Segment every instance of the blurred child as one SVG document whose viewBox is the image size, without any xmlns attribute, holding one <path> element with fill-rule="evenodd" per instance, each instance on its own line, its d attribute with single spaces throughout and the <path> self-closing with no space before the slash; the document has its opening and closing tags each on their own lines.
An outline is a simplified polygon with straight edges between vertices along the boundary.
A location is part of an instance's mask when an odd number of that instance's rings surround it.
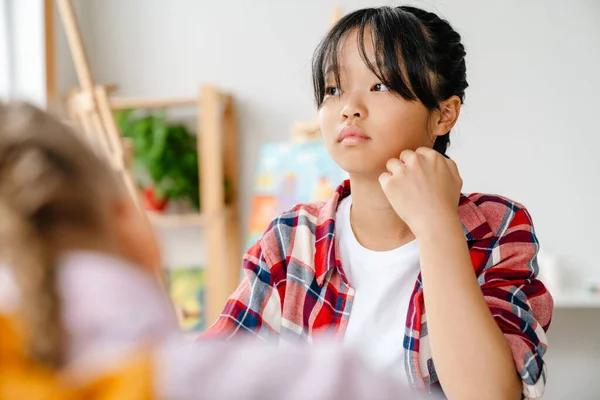
<svg viewBox="0 0 600 400">
<path fill-rule="evenodd" d="M 115 172 L 60 122 L 30 105 L 3 106 L 0 112 L 0 256 L 5 268 L 0 269 L 7 287 L 14 278 L 16 290 L 0 291 L 0 306 L 11 312 L 18 305 L 18 316 L 29 330 L 31 354 L 34 358 L 53 366 L 60 366 L 72 360 L 92 346 L 107 345 L 114 341 L 132 340 L 143 341 L 163 337 L 167 332 L 176 330 L 176 323 L 161 293 L 146 270 L 155 269 L 160 260 L 157 243 L 149 226 L 128 196 Z"/>
<path fill-rule="evenodd" d="M 351 355 L 333 347 L 325 347 L 314 353 L 301 349 L 289 349 L 283 352 L 274 348 L 206 342 L 186 344 L 179 335 L 171 306 L 150 272 L 160 266 L 160 256 L 155 238 L 146 219 L 130 200 L 116 174 L 62 123 L 35 107 L 23 104 L 0 106 L 0 260 L 4 263 L 0 267 L 0 399 L 19 398 L 76 399 L 155 398 L 182 399 L 194 398 L 225 399 L 304 398 L 321 399 L 399 398 L 399 389 L 382 374 L 374 375 Z M 317 391 L 313 385 L 323 381 Z"/>
</svg>

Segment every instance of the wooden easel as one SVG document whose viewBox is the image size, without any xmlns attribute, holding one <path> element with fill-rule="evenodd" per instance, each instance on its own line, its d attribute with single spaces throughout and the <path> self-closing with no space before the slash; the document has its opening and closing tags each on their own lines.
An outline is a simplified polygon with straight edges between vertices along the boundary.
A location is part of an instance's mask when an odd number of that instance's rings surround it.
<svg viewBox="0 0 600 400">
<path fill-rule="evenodd" d="M 92 144 L 94 149 L 107 158 L 109 162 L 122 176 L 126 186 L 136 204 L 139 205 L 139 197 L 132 178 L 126 163 L 127 159 L 118 129 L 111 111 L 106 87 L 97 85 L 93 81 L 80 33 L 71 4 L 69 0 L 56 0 L 74 62 L 76 72 L 81 88 L 68 99 L 68 110 L 70 119 Z"/>
<path fill-rule="evenodd" d="M 203 85 L 197 96 L 186 98 L 164 99 L 133 98 L 135 99 L 109 97 L 112 87 L 98 85 L 94 83 L 70 0 L 57 0 L 59 10 L 75 65 L 80 87 L 71 94 L 67 100 L 70 119 L 77 125 L 91 143 L 101 152 L 107 155 L 110 161 L 123 175 L 133 197 L 138 201 L 139 197 L 128 167 L 127 142 L 122 139 L 113 114 L 115 110 L 132 108 L 145 110 L 180 107 L 195 107 L 198 115 L 197 123 L 201 209 L 199 213 L 150 215 L 151 222 L 158 227 L 194 226 L 206 228 L 205 239 L 206 259 L 206 321 L 209 325 L 217 319 L 228 297 L 237 288 L 241 261 L 241 252 L 238 209 L 237 136 L 236 115 L 232 96 L 219 92 L 213 85 Z M 226 200 L 223 182 L 227 178 L 231 189 Z"/>
<path fill-rule="evenodd" d="M 339 6 L 335 6 L 331 14 L 330 21 L 330 25 L 332 26 L 340 20 L 343 15 L 340 7 Z"/>
</svg>

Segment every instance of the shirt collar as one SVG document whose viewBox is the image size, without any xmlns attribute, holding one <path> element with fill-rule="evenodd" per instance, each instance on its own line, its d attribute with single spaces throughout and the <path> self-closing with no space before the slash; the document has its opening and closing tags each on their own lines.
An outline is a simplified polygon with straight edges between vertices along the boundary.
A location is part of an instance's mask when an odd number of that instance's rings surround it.
<svg viewBox="0 0 600 400">
<path fill-rule="evenodd" d="M 329 271 L 340 263 L 338 255 L 337 241 L 335 239 L 335 216 L 339 202 L 351 194 L 350 181 L 346 179 L 336 190 L 332 197 L 323 205 L 317 217 L 317 225 L 315 233 L 315 244 L 314 267 L 318 285 L 322 286 L 326 276 Z M 471 197 L 461 193 L 458 209 L 458 215 L 463 227 L 464 234 L 467 241 L 476 241 L 488 238 L 492 236 L 492 231 L 484 215 L 471 198 Z"/>
</svg>

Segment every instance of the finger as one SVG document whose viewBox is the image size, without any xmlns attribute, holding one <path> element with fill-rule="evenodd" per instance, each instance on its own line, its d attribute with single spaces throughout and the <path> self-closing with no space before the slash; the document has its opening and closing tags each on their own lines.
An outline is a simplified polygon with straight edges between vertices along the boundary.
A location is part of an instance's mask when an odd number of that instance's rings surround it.
<svg viewBox="0 0 600 400">
<path fill-rule="evenodd" d="M 427 147 L 419 147 L 415 152 L 419 155 L 423 156 L 427 158 L 434 158 L 439 156 L 440 155 L 437 151 Z"/>
<path fill-rule="evenodd" d="M 392 174 L 397 174 L 401 173 L 404 167 L 403 163 L 400 159 L 396 158 L 392 158 L 387 161 L 386 165 L 386 169 Z"/>
<path fill-rule="evenodd" d="M 388 172 L 384 172 L 379 176 L 379 180 L 380 186 L 385 187 L 390 179 L 392 178 L 392 174 Z"/>
<path fill-rule="evenodd" d="M 404 163 L 407 164 L 411 163 L 415 161 L 416 161 L 417 155 L 414 150 L 404 150 L 400 155 L 399 159 Z"/>
</svg>

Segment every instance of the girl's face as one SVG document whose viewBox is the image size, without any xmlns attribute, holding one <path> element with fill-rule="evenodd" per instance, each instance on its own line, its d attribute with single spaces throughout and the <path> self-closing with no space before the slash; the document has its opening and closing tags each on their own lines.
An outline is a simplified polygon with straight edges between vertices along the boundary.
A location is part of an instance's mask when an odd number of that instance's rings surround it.
<svg viewBox="0 0 600 400">
<path fill-rule="evenodd" d="M 403 150 L 408 149 L 414 150 L 423 146 L 432 147 L 435 139 L 434 135 L 428 134 L 431 130 L 430 112 L 420 101 L 408 101 L 388 90 L 368 67 L 361 57 L 358 46 L 356 33 L 351 33 L 341 43 L 339 51 L 339 67 L 341 88 L 336 86 L 336 80 L 332 73 L 326 75 L 326 92 L 324 101 L 319 110 L 319 123 L 326 145 L 331 156 L 340 167 L 351 174 L 378 177 L 385 169 L 386 162 L 391 158 L 398 157 Z M 365 39 L 365 47 L 370 61 L 376 65 L 375 57 L 370 37 L 367 32 Z"/>
</svg>

